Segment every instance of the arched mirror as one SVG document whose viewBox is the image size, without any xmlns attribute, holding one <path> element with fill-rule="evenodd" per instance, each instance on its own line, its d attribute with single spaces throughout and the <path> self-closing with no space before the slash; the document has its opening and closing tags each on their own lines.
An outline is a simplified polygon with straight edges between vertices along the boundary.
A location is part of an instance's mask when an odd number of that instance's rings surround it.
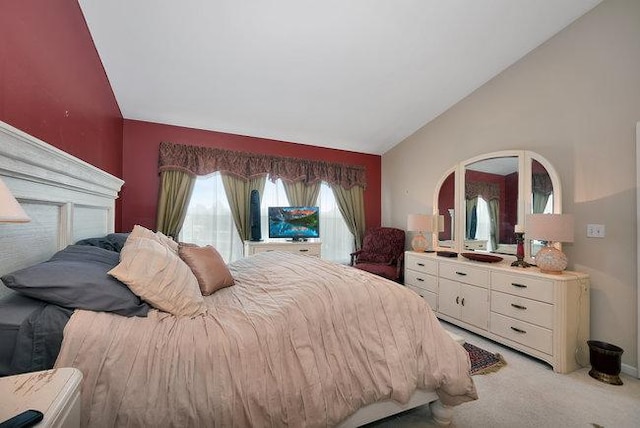
<svg viewBox="0 0 640 428">
<path fill-rule="evenodd" d="M 437 213 L 442 224 L 439 225 L 438 246 L 445 248 L 453 248 L 455 240 L 455 170 L 451 170 L 444 178 L 439 185 L 437 208 Z"/>
<path fill-rule="evenodd" d="M 479 160 L 466 165 L 464 171 L 465 243 L 464 250 L 485 250 L 489 252 L 504 253 L 514 253 L 515 237 L 514 233 L 518 218 L 518 201 L 519 161 L 517 156 L 503 156 Z"/>
<path fill-rule="evenodd" d="M 558 176 L 548 161 L 534 152 L 517 150 L 487 154 L 469 159 L 458 164 L 444 174 L 437 187 L 434 196 L 434 213 L 439 214 L 444 221 L 444 226 L 438 235 L 437 246 L 456 251 L 481 251 L 511 255 L 516 255 L 516 245 L 515 234 L 516 226 L 526 230 L 526 213 L 561 213 L 561 191 Z M 527 257 L 533 256 L 544 242 L 527 240 L 525 251 Z"/>
</svg>

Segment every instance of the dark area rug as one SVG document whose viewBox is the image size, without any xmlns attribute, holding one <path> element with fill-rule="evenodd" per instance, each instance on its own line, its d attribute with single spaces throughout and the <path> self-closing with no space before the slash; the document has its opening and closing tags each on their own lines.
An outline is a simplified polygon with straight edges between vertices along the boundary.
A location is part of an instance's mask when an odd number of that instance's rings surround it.
<svg viewBox="0 0 640 428">
<path fill-rule="evenodd" d="M 506 365 L 506 362 L 499 353 L 492 353 L 469 343 L 464 343 L 463 346 L 467 351 L 470 357 L 471 365 L 470 375 L 481 375 L 495 372 Z"/>
</svg>

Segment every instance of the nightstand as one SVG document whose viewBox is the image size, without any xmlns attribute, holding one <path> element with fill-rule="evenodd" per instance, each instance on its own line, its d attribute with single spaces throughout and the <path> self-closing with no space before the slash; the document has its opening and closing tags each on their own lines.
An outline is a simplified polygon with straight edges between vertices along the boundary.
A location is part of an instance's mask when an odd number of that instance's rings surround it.
<svg viewBox="0 0 640 428">
<path fill-rule="evenodd" d="M 57 369 L 28 373 L 0 378 L 0 423 L 28 409 L 40 410 L 44 415 L 43 420 L 35 426 L 39 427 L 51 427 L 76 428 L 80 426 L 80 386 L 82 379 L 82 373 L 76 368 L 60 368 Z"/>
</svg>

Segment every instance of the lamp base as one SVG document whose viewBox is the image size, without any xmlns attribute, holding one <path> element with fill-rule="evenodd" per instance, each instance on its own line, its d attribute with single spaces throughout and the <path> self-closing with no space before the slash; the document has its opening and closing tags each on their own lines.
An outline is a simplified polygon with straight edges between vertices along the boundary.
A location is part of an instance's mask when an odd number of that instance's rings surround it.
<svg viewBox="0 0 640 428">
<path fill-rule="evenodd" d="M 425 251 L 428 247 L 428 242 L 424 235 L 420 233 L 413 237 L 411 244 L 413 251 L 418 252 L 425 252 Z"/>
<path fill-rule="evenodd" d="M 548 245 L 540 249 L 535 256 L 535 260 L 536 264 L 543 273 L 560 274 L 567 267 L 568 261 L 566 255 L 561 251 L 550 245 Z"/>
</svg>

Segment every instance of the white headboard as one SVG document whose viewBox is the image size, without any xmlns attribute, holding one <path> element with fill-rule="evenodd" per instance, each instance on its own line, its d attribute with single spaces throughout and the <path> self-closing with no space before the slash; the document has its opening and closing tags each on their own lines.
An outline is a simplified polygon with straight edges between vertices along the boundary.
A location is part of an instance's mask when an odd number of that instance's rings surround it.
<svg viewBox="0 0 640 428">
<path fill-rule="evenodd" d="M 115 200 L 124 181 L 56 148 L 5 123 L 0 121 L 0 176 L 30 217 L 32 222 L 20 224 L 0 224 L 0 275 L 47 260 L 57 251 L 81 239 L 106 235 L 114 231 L 115 211 Z M 7 288 L 0 284 L 0 296 L 8 292 Z"/>
</svg>

